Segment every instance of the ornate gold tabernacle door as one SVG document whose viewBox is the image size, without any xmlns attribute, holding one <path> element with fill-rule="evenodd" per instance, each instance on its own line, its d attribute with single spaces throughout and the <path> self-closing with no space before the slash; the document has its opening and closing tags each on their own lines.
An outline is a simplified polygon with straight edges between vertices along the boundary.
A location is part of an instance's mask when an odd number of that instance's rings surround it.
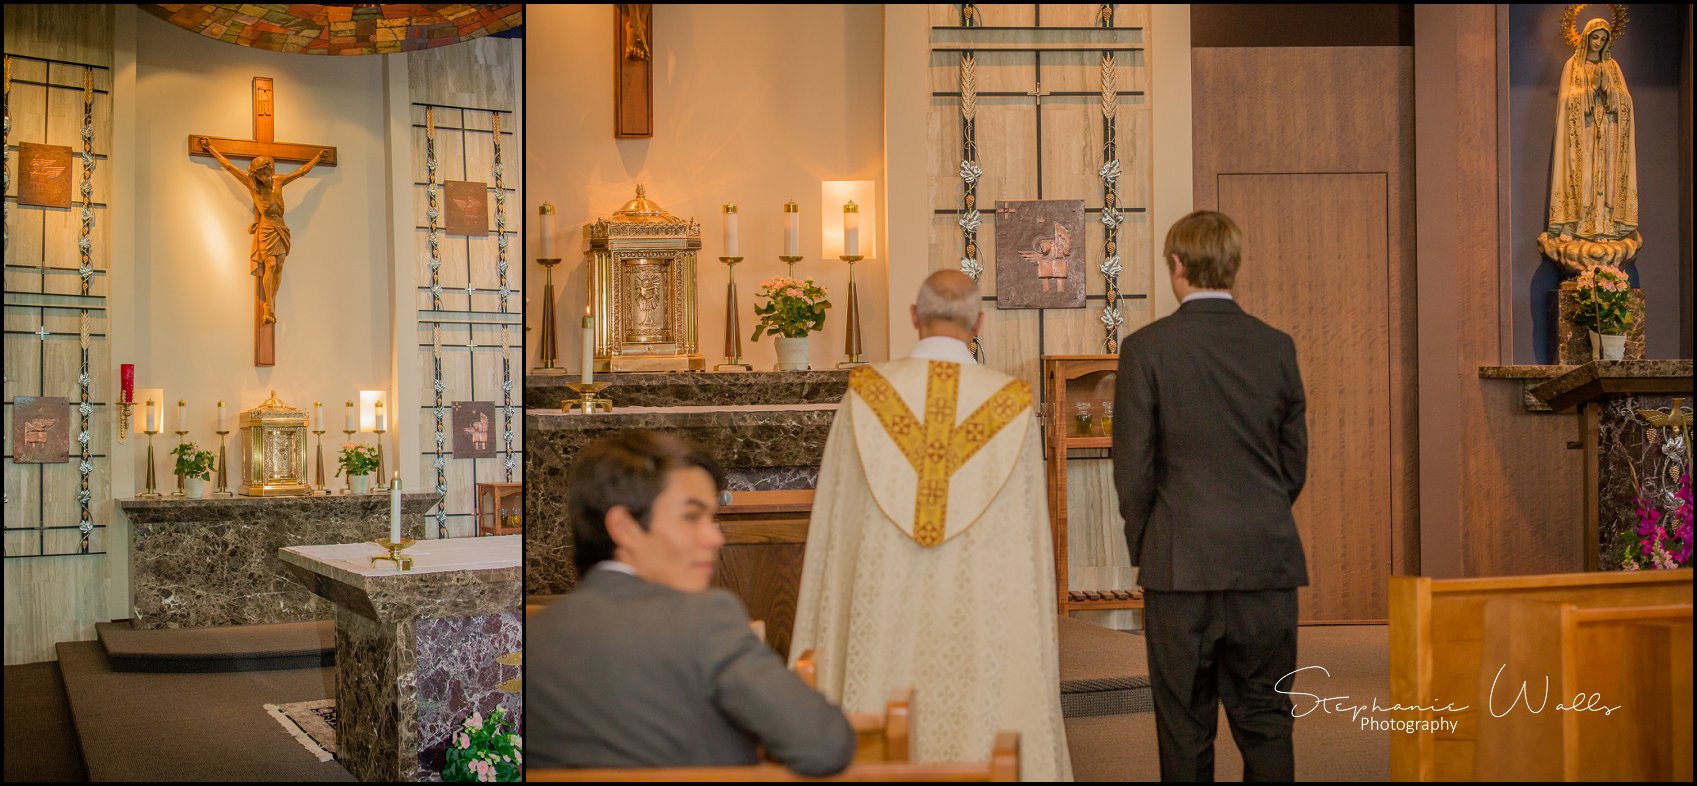
<svg viewBox="0 0 1697 786">
<path fill-rule="evenodd" d="M 643 186 L 638 184 L 635 197 L 609 219 L 599 219 L 585 226 L 585 256 L 590 274 L 590 307 L 595 317 L 595 371 L 700 371 L 706 367 L 698 348 L 696 273 L 696 255 L 701 246 L 700 225 L 693 220 L 678 219 L 647 198 Z"/>
<path fill-rule="evenodd" d="M 312 493 L 307 481 L 307 413 L 280 401 L 273 392 L 268 400 L 255 409 L 240 413 L 240 450 L 246 459 L 240 492 L 247 496 L 271 496 L 306 495 Z"/>
</svg>

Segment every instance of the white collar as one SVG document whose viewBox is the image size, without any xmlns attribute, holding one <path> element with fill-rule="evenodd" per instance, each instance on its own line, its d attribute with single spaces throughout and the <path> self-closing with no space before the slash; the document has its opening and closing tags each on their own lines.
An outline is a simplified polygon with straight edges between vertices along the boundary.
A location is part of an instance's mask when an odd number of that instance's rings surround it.
<svg viewBox="0 0 1697 786">
<path fill-rule="evenodd" d="M 594 570 L 606 570 L 621 573 L 632 576 L 638 575 L 634 567 L 628 564 L 618 561 L 609 559 L 599 562 L 591 568 Z"/>
<path fill-rule="evenodd" d="M 978 362 L 965 343 L 955 338 L 943 336 L 932 336 L 922 339 L 914 348 L 908 357 L 919 359 L 944 361 L 965 364 L 975 364 Z"/>
<path fill-rule="evenodd" d="M 1200 299 L 1217 299 L 1234 300 L 1232 294 L 1226 290 L 1204 290 L 1191 293 L 1184 298 L 1181 304 Z"/>
</svg>

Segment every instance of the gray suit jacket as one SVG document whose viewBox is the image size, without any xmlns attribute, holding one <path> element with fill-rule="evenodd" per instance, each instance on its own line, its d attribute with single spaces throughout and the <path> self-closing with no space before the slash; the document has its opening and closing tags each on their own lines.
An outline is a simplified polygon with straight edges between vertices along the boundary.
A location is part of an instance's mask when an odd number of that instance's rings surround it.
<svg viewBox="0 0 1697 786">
<path fill-rule="evenodd" d="M 690 594 L 609 570 L 592 570 L 572 593 L 530 617 L 526 627 L 526 763 L 536 767 L 645 767 L 756 764 L 756 745 L 764 744 L 770 755 L 803 775 L 838 773 L 852 760 L 856 736 L 842 713 L 788 670 L 781 659 L 754 635 L 740 601 L 723 589 Z"/>
<path fill-rule="evenodd" d="M 1305 482 L 1307 451 L 1304 393 L 1291 337 L 1251 316 L 1229 299 L 1198 299 L 1129 336 L 1121 346 L 1113 423 L 1113 455 L 1115 479 L 1132 564 L 1140 567 L 1138 584 L 1148 590 L 1197 591 L 1286 589 L 1308 584 L 1303 548 L 1290 510 Z"/>
</svg>

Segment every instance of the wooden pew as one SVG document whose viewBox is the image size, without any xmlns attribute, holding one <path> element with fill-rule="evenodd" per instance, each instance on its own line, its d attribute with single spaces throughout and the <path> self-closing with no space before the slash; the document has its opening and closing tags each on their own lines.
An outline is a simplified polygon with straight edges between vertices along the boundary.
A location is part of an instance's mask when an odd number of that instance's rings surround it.
<svg viewBox="0 0 1697 786">
<path fill-rule="evenodd" d="M 1453 732 L 1390 732 L 1392 780 L 1472 780 L 1475 776 L 1481 716 L 1490 721 L 1489 688 L 1498 664 L 1492 664 L 1486 674 L 1487 605 L 1492 601 L 1515 600 L 1571 605 L 1576 609 L 1590 609 L 1692 604 L 1692 570 L 1566 574 L 1442 580 L 1419 577 L 1394 577 L 1391 582 L 1390 634 L 1391 704 L 1408 708 L 1390 712 L 1391 719 L 1404 722 L 1432 722 L 1441 718 L 1458 724 Z M 1554 717 L 1554 702 L 1570 702 L 1573 697 L 1555 698 L 1553 676 L 1551 707 L 1545 714 Z"/>
<path fill-rule="evenodd" d="M 1692 775 L 1692 606 L 1688 604 L 1591 608 L 1516 599 L 1497 599 L 1486 603 L 1483 688 L 1492 697 L 1486 715 L 1480 718 L 1474 779 L 1482 781 L 1519 780 L 1691 781 Z M 1493 673 L 1490 664 L 1503 664 Z"/>
<path fill-rule="evenodd" d="M 837 782 L 854 781 L 883 782 L 1014 782 L 1019 779 L 1018 736 L 1016 732 L 1002 732 L 997 735 L 990 760 L 983 763 L 964 763 L 854 762 L 849 768 L 834 776 L 816 778 L 799 775 L 781 765 L 769 764 L 735 767 L 692 767 L 637 769 L 575 769 L 527 770 L 526 780 L 543 782 L 636 782 L 643 781 L 704 782 L 786 782 L 809 781 Z"/>
<path fill-rule="evenodd" d="M 844 713 L 858 737 L 854 762 L 908 762 L 911 749 L 911 713 L 913 689 L 907 688 L 893 691 L 883 716 L 872 713 Z M 817 690 L 817 664 L 813 650 L 807 650 L 798 659 L 793 670 L 808 686 Z"/>
</svg>

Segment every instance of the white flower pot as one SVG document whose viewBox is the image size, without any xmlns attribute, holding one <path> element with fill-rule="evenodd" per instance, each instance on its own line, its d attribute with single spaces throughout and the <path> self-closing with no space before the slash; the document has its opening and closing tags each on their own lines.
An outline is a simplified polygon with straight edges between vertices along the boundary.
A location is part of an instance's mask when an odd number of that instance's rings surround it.
<svg viewBox="0 0 1697 786">
<path fill-rule="evenodd" d="M 369 474 L 364 475 L 350 476 L 352 490 L 354 494 L 365 494 L 369 493 L 370 483 L 371 479 Z"/>
<path fill-rule="evenodd" d="M 809 335 L 798 338 L 779 337 L 775 339 L 778 357 L 778 370 L 787 371 L 800 371 L 809 369 Z"/>
<path fill-rule="evenodd" d="M 1613 361 L 1623 360 L 1626 348 L 1627 335 L 1610 335 L 1604 334 L 1600 338 L 1601 359 Z"/>
<path fill-rule="evenodd" d="M 187 499 L 200 499 L 204 498 L 206 489 L 208 485 L 208 480 L 198 477 L 190 476 L 185 478 L 185 494 Z"/>
</svg>

